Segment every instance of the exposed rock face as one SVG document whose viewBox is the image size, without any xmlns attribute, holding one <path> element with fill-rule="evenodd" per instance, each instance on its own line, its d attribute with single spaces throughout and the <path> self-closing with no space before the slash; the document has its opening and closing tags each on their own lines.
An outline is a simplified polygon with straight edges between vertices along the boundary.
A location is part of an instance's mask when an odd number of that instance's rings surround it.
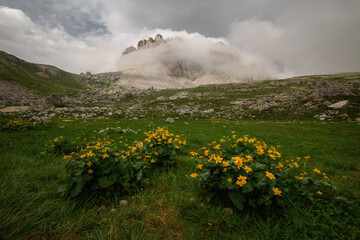
<svg viewBox="0 0 360 240">
<path fill-rule="evenodd" d="M 46 98 L 46 103 L 51 104 L 57 106 L 62 105 L 63 103 L 62 99 L 58 96 L 58 95 L 55 94 L 51 95 L 47 97 Z"/>
<path fill-rule="evenodd" d="M 136 48 L 132 46 L 131 46 L 127 48 L 123 51 L 122 55 L 125 55 L 130 53 L 137 50 L 136 49 Z"/>
<path fill-rule="evenodd" d="M 150 37 L 146 40 L 147 39 L 140 40 L 137 45 L 137 50 L 135 47 L 131 46 L 125 49 L 122 55 L 125 55 L 138 50 L 145 48 L 153 47 L 159 45 L 164 44 L 165 42 L 161 34 L 157 34 L 154 39 L 151 37 Z"/>
<path fill-rule="evenodd" d="M 311 99 L 317 99 L 326 97 L 343 96 L 349 96 L 352 94 L 350 89 L 349 89 L 340 83 L 336 81 L 328 81 L 320 87 L 311 92 L 308 97 Z"/>
</svg>

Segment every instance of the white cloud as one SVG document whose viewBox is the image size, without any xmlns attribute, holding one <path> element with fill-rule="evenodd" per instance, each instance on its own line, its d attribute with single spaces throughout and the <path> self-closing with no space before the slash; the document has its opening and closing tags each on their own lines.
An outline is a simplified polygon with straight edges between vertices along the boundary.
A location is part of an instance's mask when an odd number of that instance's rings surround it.
<svg viewBox="0 0 360 240">
<path fill-rule="evenodd" d="M 281 65 L 286 69 L 291 69 L 298 75 L 344 72 L 360 70 L 360 49 L 358 45 L 360 41 L 360 33 L 359 29 L 360 15 L 358 11 L 360 8 L 360 2 L 351 0 L 347 1 L 323 0 L 307 2 L 299 1 L 279 15 L 274 22 L 266 21 L 255 18 L 248 20 L 234 23 L 231 27 L 229 41 L 239 47 L 258 52 L 268 59 Z"/>
<path fill-rule="evenodd" d="M 111 71 L 116 69 L 117 60 L 120 56 L 123 49 L 126 46 L 123 41 L 126 36 L 100 35 L 87 34 L 76 38 L 65 32 L 61 25 L 54 27 L 36 24 L 20 10 L 4 7 L 0 7 L 0 45 L 3 50 L 29 61 L 54 65 L 68 71 L 75 72 L 79 72 L 89 70 L 96 72 Z"/>
</svg>

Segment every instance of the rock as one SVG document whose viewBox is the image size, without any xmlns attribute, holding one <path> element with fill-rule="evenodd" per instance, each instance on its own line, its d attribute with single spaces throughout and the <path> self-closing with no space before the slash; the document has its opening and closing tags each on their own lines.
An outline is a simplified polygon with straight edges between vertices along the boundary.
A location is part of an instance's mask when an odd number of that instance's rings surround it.
<svg viewBox="0 0 360 240">
<path fill-rule="evenodd" d="M 346 113 L 339 115 L 339 119 L 340 118 L 344 120 L 348 118 L 349 117 L 347 113 Z"/>
<path fill-rule="evenodd" d="M 156 100 L 159 101 L 164 101 L 165 99 L 165 97 L 163 96 L 158 97 Z"/>
<path fill-rule="evenodd" d="M 62 99 L 60 98 L 61 97 L 55 94 L 53 94 L 48 96 L 47 96 L 45 100 L 47 104 L 51 104 L 57 106 L 62 105 L 63 103 Z"/>
<path fill-rule="evenodd" d="M 323 105 L 328 106 L 330 106 L 332 103 L 326 100 L 323 102 Z"/>
<path fill-rule="evenodd" d="M 121 206 L 125 206 L 128 205 L 128 201 L 126 200 L 120 200 L 120 204 Z"/>
<path fill-rule="evenodd" d="M 222 210 L 229 213 L 229 215 L 231 215 L 233 214 L 233 209 L 231 208 L 225 208 Z"/>
<path fill-rule="evenodd" d="M 202 111 L 203 114 L 207 114 L 214 113 L 214 109 L 209 109 Z"/>
<path fill-rule="evenodd" d="M 311 92 L 308 96 L 309 99 L 314 99 L 326 97 L 343 96 L 348 96 L 352 95 L 351 90 L 346 87 L 339 82 L 335 81 L 327 81 L 327 82 L 318 88 Z"/>
<path fill-rule="evenodd" d="M 328 106 L 328 108 L 337 109 L 343 108 L 344 106 L 348 105 L 349 101 L 350 100 L 343 100 Z"/>
<path fill-rule="evenodd" d="M 29 121 L 34 122 L 40 122 L 41 120 L 39 117 L 35 116 L 33 116 L 33 117 L 29 119 Z"/>
<path fill-rule="evenodd" d="M 357 122 L 360 122 L 360 118 L 355 118 L 356 123 Z"/>
<path fill-rule="evenodd" d="M 47 124 L 51 122 L 49 118 L 46 116 L 44 116 L 40 118 L 40 120 L 43 124 Z"/>
<path fill-rule="evenodd" d="M 186 105 L 182 105 L 177 111 L 178 113 L 182 115 L 187 114 L 191 114 L 192 112 L 190 107 Z"/>
<path fill-rule="evenodd" d="M 136 51 L 136 48 L 132 46 L 131 46 L 127 48 L 123 51 L 122 55 L 125 55 L 130 53 Z M 114 79 L 116 78 L 114 77 L 113 77 Z"/>
<path fill-rule="evenodd" d="M 174 121 L 174 119 L 172 118 L 168 118 L 167 117 L 166 122 L 171 123 L 175 122 Z"/>
</svg>

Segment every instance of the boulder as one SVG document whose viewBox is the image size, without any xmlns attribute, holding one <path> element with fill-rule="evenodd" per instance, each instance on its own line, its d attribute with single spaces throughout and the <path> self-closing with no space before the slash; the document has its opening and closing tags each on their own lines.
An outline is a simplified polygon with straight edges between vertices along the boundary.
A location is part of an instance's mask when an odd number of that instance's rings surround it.
<svg viewBox="0 0 360 240">
<path fill-rule="evenodd" d="M 48 96 L 47 96 L 45 100 L 47 104 L 51 104 L 56 106 L 64 104 L 63 103 L 63 102 L 61 98 L 59 98 L 61 97 L 55 94 L 53 94 Z"/>
<path fill-rule="evenodd" d="M 337 109 L 343 108 L 344 106 L 348 105 L 349 101 L 350 100 L 343 100 L 328 106 L 328 108 Z"/>
<path fill-rule="evenodd" d="M 173 123 L 174 121 L 174 119 L 172 118 L 167 118 L 165 122 L 169 123 Z"/>
</svg>

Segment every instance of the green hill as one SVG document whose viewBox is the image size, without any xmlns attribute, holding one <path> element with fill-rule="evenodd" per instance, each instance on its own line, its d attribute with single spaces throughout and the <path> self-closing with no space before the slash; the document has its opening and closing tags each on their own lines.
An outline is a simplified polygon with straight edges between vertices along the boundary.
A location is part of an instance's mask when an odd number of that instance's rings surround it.
<svg viewBox="0 0 360 240">
<path fill-rule="evenodd" d="M 3 51 L 0 51 L 0 81 L 6 81 L 17 84 L 30 90 L 35 90 L 44 96 L 55 93 L 62 94 L 71 90 L 78 90 L 83 89 L 87 86 L 80 81 L 80 77 L 78 75 L 67 72 L 53 66 L 47 65 L 30 63 L 20 59 Z"/>
</svg>

